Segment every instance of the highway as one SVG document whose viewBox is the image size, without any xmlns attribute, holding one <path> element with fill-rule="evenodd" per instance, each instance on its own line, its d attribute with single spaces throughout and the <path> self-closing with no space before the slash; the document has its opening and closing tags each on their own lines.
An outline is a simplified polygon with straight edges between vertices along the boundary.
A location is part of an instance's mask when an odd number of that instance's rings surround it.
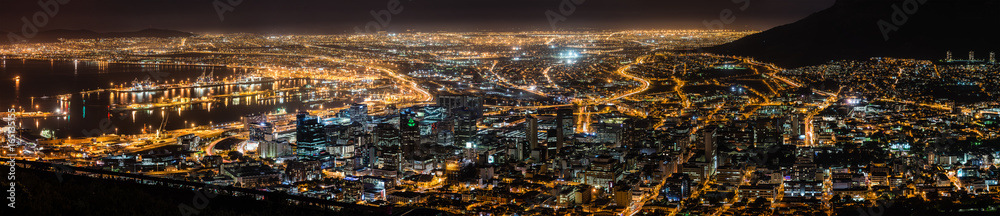
<svg viewBox="0 0 1000 216">
<path fill-rule="evenodd" d="M 642 64 L 650 57 L 655 55 L 648 55 L 637 58 L 635 62 L 620 67 L 614 72 L 626 78 L 641 82 L 641 86 L 622 94 L 618 94 L 609 98 L 601 99 L 590 98 L 591 101 L 581 101 L 579 113 L 581 113 L 581 115 L 577 117 L 579 126 L 576 132 L 581 132 L 585 133 L 589 132 L 589 128 L 591 116 L 590 114 L 586 114 L 586 108 L 592 105 L 612 103 L 620 99 L 627 97 L 646 91 L 650 88 L 650 83 L 647 79 L 627 73 L 627 71 L 636 65 Z"/>
</svg>

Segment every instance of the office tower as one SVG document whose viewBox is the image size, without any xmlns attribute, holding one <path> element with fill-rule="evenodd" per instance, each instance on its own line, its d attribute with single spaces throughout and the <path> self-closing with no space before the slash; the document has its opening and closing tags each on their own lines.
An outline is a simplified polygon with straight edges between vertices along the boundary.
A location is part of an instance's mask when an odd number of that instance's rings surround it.
<svg viewBox="0 0 1000 216">
<path fill-rule="evenodd" d="M 791 114 L 790 120 L 785 122 L 784 130 L 784 134 L 788 135 L 790 140 L 793 142 L 806 139 L 806 120 L 804 114 Z"/>
<path fill-rule="evenodd" d="M 267 116 L 262 114 L 251 114 L 243 117 L 242 120 L 244 125 L 248 130 L 253 126 L 262 123 L 268 122 Z"/>
<path fill-rule="evenodd" d="M 399 171 L 403 160 L 403 155 L 398 147 L 377 147 L 377 151 L 378 157 L 376 163 L 376 167 L 384 170 Z"/>
<path fill-rule="evenodd" d="M 784 120 L 779 118 L 769 118 L 767 119 L 760 119 L 756 121 L 756 125 L 754 128 L 755 137 L 754 135 L 754 144 L 760 146 L 773 146 L 782 144 L 782 125 L 784 124 Z"/>
<path fill-rule="evenodd" d="M 990 52 L 989 62 L 991 63 L 995 63 L 995 52 Z"/>
<path fill-rule="evenodd" d="M 365 124 L 369 121 L 367 121 L 368 117 L 368 108 L 366 104 L 352 104 L 348 109 L 349 116 L 351 120 L 351 123 L 357 122 L 358 123 Z"/>
<path fill-rule="evenodd" d="M 478 96 L 470 95 L 438 95 L 436 101 L 437 105 L 445 108 L 450 111 L 456 110 L 464 107 L 473 110 L 476 118 L 482 117 L 483 113 L 483 101 L 482 97 Z"/>
<path fill-rule="evenodd" d="M 374 167 L 377 160 L 376 156 L 376 149 L 374 145 L 370 142 L 363 141 L 355 144 L 353 159 L 354 169 L 357 170 L 361 169 L 366 168 Z"/>
<path fill-rule="evenodd" d="M 351 158 L 356 156 L 357 149 L 363 146 L 370 145 L 374 142 L 370 134 L 365 131 L 365 127 L 358 123 L 354 123 L 346 128 L 346 132 L 340 134 L 337 142 L 333 144 L 328 148 L 328 152 L 332 155 L 338 158 Z"/>
<path fill-rule="evenodd" d="M 392 147 L 399 148 L 400 144 L 400 137 L 399 130 L 390 124 L 380 124 L 375 127 L 374 132 L 376 146 L 383 147 Z"/>
<path fill-rule="evenodd" d="M 525 129 L 526 137 L 528 143 L 528 147 L 532 150 L 539 148 L 538 143 L 538 120 L 533 116 L 526 116 L 526 125 Z"/>
<path fill-rule="evenodd" d="M 422 109 L 424 113 L 424 121 L 430 123 L 435 123 L 445 121 L 449 116 L 450 111 L 443 107 L 437 106 L 427 106 Z"/>
<path fill-rule="evenodd" d="M 973 51 L 969 51 L 969 61 L 974 61 L 975 59 L 975 52 Z"/>
<path fill-rule="evenodd" d="M 660 148 L 651 137 L 653 134 L 651 129 L 654 125 L 648 119 L 628 119 L 623 121 L 622 141 L 623 145 L 627 146 L 630 148 Z"/>
<path fill-rule="evenodd" d="M 563 145 L 567 145 L 570 141 L 575 133 L 574 120 L 574 114 L 572 109 L 560 109 L 556 111 L 557 116 L 556 121 L 556 131 L 557 145 L 560 149 Z"/>
<path fill-rule="evenodd" d="M 952 53 L 951 51 L 947 51 L 946 56 L 946 61 L 951 62 L 953 60 Z"/>
<path fill-rule="evenodd" d="M 455 144 L 457 146 L 462 146 L 468 143 L 476 143 L 475 137 L 477 130 L 477 122 L 476 111 L 471 109 L 467 107 L 463 107 L 455 110 L 454 126 L 455 126 L 454 134 Z"/>
<path fill-rule="evenodd" d="M 394 126 L 390 124 L 380 124 L 375 127 L 374 132 L 375 143 L 374 148 L 374 152 L 377 156 L 374 160 L 373 166 L 385 170 L 397 171 L 400 170 L 403 159 L 402 147 L 400 143 L 400 131 Z"/>
<path fill-rule="evenodd" d="M 703 142 L 703 147 L 705 151 L 706 160 L 707 159 L 711 160 L 715 156 L 716 144 L 717 128 L 707 127 L 702 130 Z"/>
<path fill-rule="evenodd" d="M 175 139 L 177 139 L 177 143 L 182 146 L 187 150 L 190 151 L 199 151 L 199 149 L 198 148 L 201 142 L 201 138 L 198 136 L 194 134 L 188 134 L 186 135 L 179 136 Z"/>
<path fill-rule="evenodd" d="M 290 146 L 287 140 L 281 139 L 283 140 L 272 140 L 260 141 L 258 147 L 258 154 L 260 158 L 274 158 L 281 157 L 287 155 L 290 151 Z"/>
<path fill-rule="evenodd" d="M 247 125 L 249 136 L 249 141 L 268 141 L 274 139 L 274 125 L 268 122 L 263 122 L 259 123 L 249 124 Z"/>
<path fill-rule="evenodd" d="M 312 116 L 305 112 L 300 112 L 297 114 L 296 129 L 296 154 L 300 160 L 309 160 L 318 158 L 320 152 L 325 149 L 326 141 L 324 126 L 320 123 L 318 117 Z"/>
<path fill-rule="evenodd" d="M 421 154 L 422 150 L 420 147 L 419 121 L 416 119 L 417 115 L 412 108 L 405 108 L 400 111 L 399 124 L 400 144 L 407 159 L 412 159 Z"/>
</svg>

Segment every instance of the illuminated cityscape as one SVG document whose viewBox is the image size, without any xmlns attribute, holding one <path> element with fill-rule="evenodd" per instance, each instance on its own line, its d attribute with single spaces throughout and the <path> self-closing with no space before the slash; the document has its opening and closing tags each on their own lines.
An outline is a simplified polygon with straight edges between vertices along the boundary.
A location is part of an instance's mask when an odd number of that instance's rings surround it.
<svg viewBox="0 0 1000 216">
<path fill-rule="evenodd" d="M 376 21 L 354 33 L 312 33 L 229 30 L 187 32 L 149 29 L 138 32 L 101 33 L 65 30 L 8 33 L 11 43 L 0 43 L 0 97 L 4 170 L 11 170 L 3 182 L 9 215 L 619 215 L 993 215 L 1000 211 L 1000 81 L 1000 68 L 991 45 L 971 48 L 939 42 L 929 56 L 857 54 L 852 48 L 755 41 L 804 40 L 770 36 L 867 2 L 823 0 L 823 7 L 789 6 L 801 14 L 765 27 L 736 27 L 725 15 L 715 22 L 724 28 L 712 28 L 712 18 L 689 28 L 606 28 L 603 21 L 585 25 L 594 15 L 580 11 L 621 12 L 601 1 L 552 1 L 549 12 L 539 13 L 540 29 L 454 30 L 443 24 L 439 30 L 390 29 L 386 16 L 406 27 L 405 15 L 420 11 L 419 2 L 391 1 L 385 11 L 371 10 Z M 218 0 L 209 17 L 241 24 L 239 12 L 261 10 L 251 2 Z M 754 14 L 748 0 L 701 5 L 749 20 Z M 923 28 L 919 15 L 931 12 L 905 10 L 914 20 L 894 24 L 893 40 L 909 40 L 907 29 Z M 86 2 L 40 1 L 41 15 Z M 782 55 L 765 55 L 792 46 L 801 58 L 769 61 Z M 50 20 L 71 19 L 79 12 L 52 12 Z M 917 1 L 877 0 L 887 5 L 915 6 Z M 891 17 L 893 6 L 876 11 L 878 17 Z M 864 25 L 878 31 L 882 23 L 865 20 Z M 32 23 L 30 15 L 25 25 L 50 30 L 45 24 Z M 843 58 L 816 58 L 841 51 Z"/>
</svg>

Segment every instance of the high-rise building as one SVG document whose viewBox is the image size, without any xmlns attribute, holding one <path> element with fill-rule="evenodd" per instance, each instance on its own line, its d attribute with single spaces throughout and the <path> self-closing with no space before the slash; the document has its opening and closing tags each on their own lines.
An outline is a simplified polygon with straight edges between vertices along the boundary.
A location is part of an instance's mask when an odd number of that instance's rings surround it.
<svg viewBox="0 0 1000 216">
<path fill-rule="evenodd" d="M 258 124 L 261 123 L 266 122 L 268 121 L 267 116 L 268 115 L 258 114 L 249 114 L 251 115 L 247 115 L 242 118 L 243 123 L 248 127 L 252 125 Z"/>
<path fill-rule="evenodd" d="M 483 116 L 483 101 L 482 97 L 471 95 L 438 95 L 436 101 L 437 105 L 445 108 L 450 111 L 462 108 L 468 108 L 474 111 L 475 115 L 474 116 L 478 118 Z"/>
<path fill-rule="evenodd" d="M 477 122 L 476 111 L 472 109 L 467 107 L 463 107 L 455 110 L 455 116 L 454 120 L 455 124 L 454 137 L 456 147 L 457 146 L 463 146 L 467 143 L 474 143 L 476 142 L 475 138 L 477 130 Z"/>
<path fill-rule="evenodd" d="M 375 127 L 374 132 L 376 146 L 383 147 L 392 147 L 399 148 L 400 144 L 400 137 L 399 130 L 390 124 L 380 124 Z"/>
<path fill-rule="evenodd" d="M 539 148 L 538 143 L 538 119 L 533 116 L 526 116 L 526 126 L 525 128 L 526 138 L 530 148 L 530 150 L 534 150 Z"/>
<path fill-rule="evenodd" d="M 562 146 L 567 145 L 572 137 L 575 133 L 574 118 L 574 114 L 572 109 L 560 109 L 556 111 L 556 129 L 557 146 L 561 148 Z"/>
<path fill-rule="evenodd" d="M 424 115 L 423 121 L 430 123 L 434 123 L 441 122 L 446 120 L 450 111 L 443 107 L 437 106 L 427 106 L 422 108 Z"/>
<path fill-rule="evenodd" d="M 754 128 L 754 144 L 765 147 L 779 145 L 783 144 L 782 131 L 782 126 L 784 123 L 784 119 L 778 118 L 769 118 L 765 119 L 758 119 Z"/>
<path fill-rule="evenodd" d="M 258 154 L 260 158 L 275 158 L 285 156 L 290 153 L 290 146 L 287 140 L 282 139 L 280 140 L 271 140 L 259 141 L 258 148 Z"/>
<path fill-rule="evenodd" d="M 399 124 L 400 144 L 402 147 L 405 158 L 412 159 L 421 154 L 422 149 L 420 147 L 421 138 L 420 137 L 419 122 L 416 118 L 418 117 L 412 108 L 405 108 L 400 111 L 399 120 Z"/>
<path fill-rule="evenodd" d="M 654 136 L 656 135 L 656 131 L 652 130 L 654 123 L 649 119 L 628 119 L 622 122 L 623 129 L 622 134 L 622 144 L 631 148 L 659 148 L 663 147 Z"/>
<path fill-rule="evenodd" d="M 177 143 L 185 148 L 186 150 L 191 151 L 198 151 L 198 148 L 201 142 L 201 138 L 198 136 L 194 134 L 189 134 L 185 135 L 179 136 L 175 139 L 177 139 Z"/>
<path fill-rule="evenodd" d="M 401 163 L 403 160 L 403 155 L 397 146 L 395 147 L 377 147 L 377 154 L 378 156 L 375 164 L 377 168 L 385 170 L 399 171 L 401 167 Z"/>
<path fill-rule="evenodd" d="M 273 140 L 275 135 L 274 134 L 274 125 L 268 122 L 262 122 L 258 123 L 248 124 L 247 125 L 249 136 L 249 141 L 264 141 Z"/>
<path fill-rule="evenodd" d="M 375 167 L 377 160 L 376 147 L 369 142 L 363 142 L 356 145 L 353 159 L 354 169 L 356 170 L 366 168 Z"/>
<path fill-rule="evenodd" d="M 362 124 L 366 124 L 368 121 L 368 108 L 366 104 L 353 104 L 348 108 L 348 112 L 351 120 L 351 124 L 356 122 Z"/>
<path fill-rule="evenodd" d="M 305 112 L 300 112 L 297 114 L 296 129 L 296 154 L 300 160 L 318 159 L 320 151 L 324 150 L 327 142 L 324 127 L 316 116 L 311 116 Z"/>
<path fill-rule="evenodd" d="M 793 143 L 800 142 L 806 139 L 806 125 L 807 119 L 805 119 L 805 115 L 796 113 L 797 114 L 791 114 L 789 121 L 785 121 L 785 126 L 783 126 L 784 134 L 788 136 L 789 140 Z"/>
<path fill-rule="evenodd" d="M 716 144 L 717 128 L 706 127 L 702 130 L 703 142 L 703 147 L 705 151 L 705 156 L 707 160 L 711 160 L 714 158 L 716 150 Z"/>
<path fill-rule="evenodd" d="M 261 141 L 265 140 L 269 138 L 273 139 L 274 133 L 274 125 L 268 121 L 268 116 L 261 114 L 251 114 L 243 117 L 242 120 L 245 127 L 249 134 L 249 141 Z"/>
<path fill-rule="evenodd" d="M 337 142 L 333 143 L 327 148 L 327 152 L 332 156 L 339 158 L 350 158 L 355 157 L 358 148 L 367 145 L 371 145 L 374 141 L 371 137 L 371 135 L 365 131 L 365 127 L 359 123 L 354 123 L 346 128 L 346 130 L 338 134 Z"/>
</svg>

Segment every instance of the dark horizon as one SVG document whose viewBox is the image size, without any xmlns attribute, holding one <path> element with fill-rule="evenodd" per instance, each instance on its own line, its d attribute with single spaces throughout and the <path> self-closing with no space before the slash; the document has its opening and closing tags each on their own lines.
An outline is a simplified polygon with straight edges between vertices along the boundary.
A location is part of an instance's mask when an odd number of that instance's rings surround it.
<svg viewBox="0 0 1000 216">
<path fill-rule="evenodd" d="M 290 4 L 278 1 L 245 1 L 229 4 L 227 0 L 211 1 L 197 1 L 191 0 L 135 2 L 119 0 L 97 2 L 66 1 L 45 24 L 39 27 L 39 31 L 62 29 L 83 29 L 101 32 L 130 31 L 153 28 L 197 32 L 229 33 L 236 32 L 267 33 L 335 33 L 355 32 L 355 27 L 363 28 L 369 21 L 375 21 L 371 13 L 388 9 L 387 1 L 358 1 L 336 2 L 312 0 Z M 624 1 L 590 0 L 576 5 L 576 9 L 556 25 L 558 30 L 579 30 L 592 29 L 611 30 L 634 29 L 706 29 L 704 22 L 718 20 L 724 10 L 732 11 L 733 21 L 722 28 L 738 30 L 764 30 L 795 21 L 832 5 L 835 0 L 795 1 L 791 0 L 717 1 L 686 0 L 666 1 L 629 0 Z M 534 1 L 523 0 L 507 1 L 460 1 L 456 0 L 424 1 L 401 0 L 398 13 L 392 15 L 384 28 L 391 32 L 403 32 L 409 30 L 428 32 L 439 31 L 475 31 L 486 30 L 499 31 L 552 30 L 546 11 L 559 13 L 561 0 Z M 37 12 L 44 11 L 35 1 L 9 2 L 0 16 L 0 31 L 19 32 L 24 25 L 22 17 L 29 19 Z M 221 18 L 218 11 L 223 11 Z"/>
</svg>

